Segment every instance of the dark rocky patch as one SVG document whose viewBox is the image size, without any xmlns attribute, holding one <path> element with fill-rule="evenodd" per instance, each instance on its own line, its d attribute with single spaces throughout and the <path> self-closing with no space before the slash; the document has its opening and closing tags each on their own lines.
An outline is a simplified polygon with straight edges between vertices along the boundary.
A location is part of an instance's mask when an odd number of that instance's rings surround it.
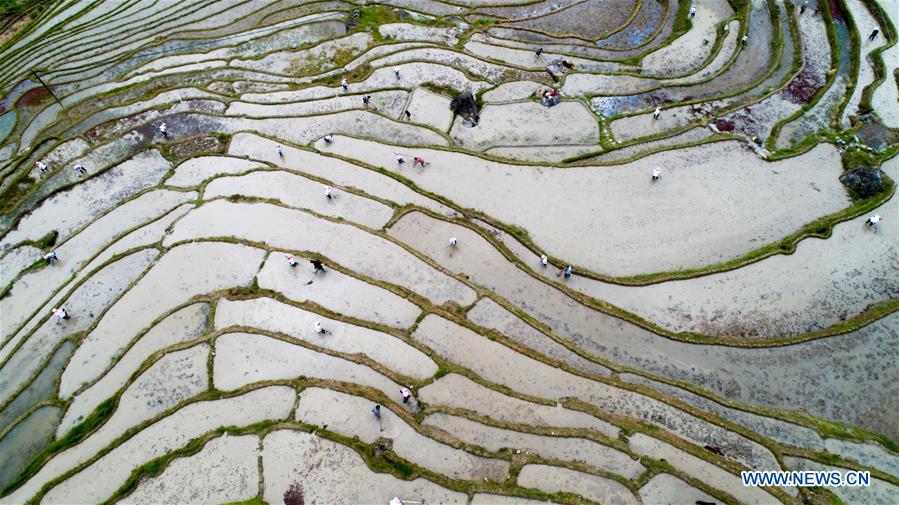
<svg viewBox="0 0 899 505">
<path fill-rule="evenodd" d="M 848 171 L 841 175 L 839 179 L 845 185 L 860 196 L 866 198 L 875 195 L 883 190 L 883 178 L 884 174 L 880 169 L 874 168 L 866 168 L 860 167 Z"/>
<path fill-rule="evenodd" d="M 476 101 L 474 97 L 470 91 L 464 91 L 452 99 L 449 106 L 455 113 L 475 122 L 479 121 L 479 113 Z"/>
</svg>

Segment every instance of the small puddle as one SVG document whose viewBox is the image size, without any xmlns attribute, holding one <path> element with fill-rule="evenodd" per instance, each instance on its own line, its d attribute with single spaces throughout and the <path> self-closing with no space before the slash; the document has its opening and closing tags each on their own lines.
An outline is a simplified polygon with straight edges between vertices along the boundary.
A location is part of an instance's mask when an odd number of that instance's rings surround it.
<svg viewBox="0 0 899 505">
<path fill-rule="evenodd" d="M 661 97 L 658 90 L 654 90 L 647 92 L 631 95 L 603 97 L 593 99 L 592 105 L 597 112 L 608 118 L 625 114 L 652 109 L 669 101 Z"/>
<path fill-rule="evenodd" d="M 56 382 L 74 349 L 74 344 L 70 341 L 66 341 L 59 348 L 46 366 L 32 383 L 0 412 L 0 433 L 33 405 L 41 401 L 54 398 L 56 394 Z"/>
<path fill-rule="evenodd" d="M 847 15 L 840 2 L 833 0 L 828 0 L 829 5 L 835 27 L 838 46 L 840 53 L 840 63 L 837 71 L 838 77 L 843 76 L 848 76 L 851 69 L 851 62 L 853 47 L 851 35 L 847 23 Z M 866 64 L 863 60 L 860 64 Z"/>
<path fill-rule="evenodd" d="M 21 81 L 13 86 L 0 100 L 0 109 L 4 112 L 14 108 L 19 99 L 28 91 L 41 85 L 34 81 L 25 79 Z"/>
<path fill-rule="evenodd" d="M 664 9 L 661 1 L 657 0 L 643 1 L 638 13 L 632 22 L 627 27 L 605 39 L 600 40 L 596 42 L 596 46 L 606 49 L 618 50 L 635 48 L 647 42 L 656 32 L 663 20 Z"/>
<path fill-rule="evenodd" d="M 17 116 L 15 110 L 11 110 L 4 113 L 0 118 L 0 141 L 5 140 L 13 130 L 16 122 Z"/>
<path fill-rule="evenodd" d="M 4 487 L 14 480 L 34 456 L 40 452 L 52 439 L 62 414 L 61 409 L 54 406 L 45 406 L 35 411 L 0 440 L 0 452 L 3 456 L 5 461 L 0 467 L 0 487 Z"/>
</svg>

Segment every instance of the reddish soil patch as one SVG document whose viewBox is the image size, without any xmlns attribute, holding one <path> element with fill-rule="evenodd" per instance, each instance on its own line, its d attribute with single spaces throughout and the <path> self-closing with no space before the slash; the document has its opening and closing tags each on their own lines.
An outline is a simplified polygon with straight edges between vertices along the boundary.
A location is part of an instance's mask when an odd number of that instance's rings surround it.
<svg viewBox="0 0 899 505">
<path fill-rule="evenodd" d="M 839 22 L 846 23 L 847 19 L 845 13 L 837 0 L 827 0 L 828 5 L 831 16 L 835 22 Z"/>
<path fill-rule="evenodd" d="M 785 99 L 793 103 L 801 105 L 808 104 L 819 90 L 821 85 L 818 77 L 803 69 L 781 92 L 781 96 Z"/>
<path fill-rule="evenodd" d="M 84 133 L 86 137 L 93 142 L 106 138 L 116 132 L 121 132 L 145 122 L 152 114 L 152 111 L 145 111 L 140 113 L 118 119 L 111 120 L 96 126 Z"/>
<path fill-rule="evenodd" d="M 750 107 L 746 107 L 741 110 L 732 113 L 725 119 L 717 119 L 724 122 L 725 126 L 730 128 L 729 132 L 734 132 L 748 136 L 758 134 L 758 123 Z"/>
<path fill-rule="evenodd" d="M 15 17 L 15 13 L 4 17 L 0 22 L 3 27 L 0 31 L 0 44 L 4 44 L 11 39 L 24 27 L 33 19 L 31 14 L 26 15 L 19 19 L 13 22 L 9 22 Z"/>
<path fill-rule="evenodd" d="M 24 93 L 17 102 L 17 106 L 33 106 L 38 105 L 48 99 L 50 99 L 49 93 L 47 89 L 43 87 L 38 87 Z"/>
<path fill-rule="evenodd" d="M 719 131 L 724 132 L 730 132 L 734 131 L 736 126 L 733 121 L 721 118 L 718 118 L 711 122 Z"/>
<path fill-rule="evenodd" d="M 198 154 L 203 153 L 220 152 L 222 147 L 221 143 L 214 137 L 197 137 L 169 145 L 169 156 L 179 162 Z"/>
</svg>

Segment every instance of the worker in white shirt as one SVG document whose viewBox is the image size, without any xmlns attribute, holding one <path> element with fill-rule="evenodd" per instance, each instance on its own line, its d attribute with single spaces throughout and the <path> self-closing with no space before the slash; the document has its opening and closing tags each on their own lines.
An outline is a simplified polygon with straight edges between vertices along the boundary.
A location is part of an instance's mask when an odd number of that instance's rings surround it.
<svg viewBox="0 0 899 505">
<path fill-rule="evenodd" d="M 59 307 L 61 308 L 55 308 L 51 311 L 57 318 L 57 324 L 64 320 L 69 320 L 69 314 L 65 308 Z"/>
<path fill-rule="evenodd" d="M 878 224 L 883 220 L 882 216 L 875 214 L 867 219 L 865 223 L 866 226 L 871 229 L 876 233 L 878 228 Z"/>
</svg>

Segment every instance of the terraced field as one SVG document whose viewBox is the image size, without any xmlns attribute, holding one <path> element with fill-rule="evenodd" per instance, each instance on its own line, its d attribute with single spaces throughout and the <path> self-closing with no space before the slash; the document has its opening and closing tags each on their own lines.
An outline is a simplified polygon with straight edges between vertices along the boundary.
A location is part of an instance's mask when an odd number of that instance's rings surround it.
<svg viewBox="0 0 899 505">
<path fill-rule="evenodd" d="M 898 0 L 397 0 L 49 0 L 4 17 L 0 65 L 0 503 L 345 503 L 584 504 L 896 504 L 899 497 L 899 217 L 894 181 L 899 177 Z M 739 476 L 745 470 L 859 470 L 871 472 L 868 487 L 743 487 Z"/>
</svg>

